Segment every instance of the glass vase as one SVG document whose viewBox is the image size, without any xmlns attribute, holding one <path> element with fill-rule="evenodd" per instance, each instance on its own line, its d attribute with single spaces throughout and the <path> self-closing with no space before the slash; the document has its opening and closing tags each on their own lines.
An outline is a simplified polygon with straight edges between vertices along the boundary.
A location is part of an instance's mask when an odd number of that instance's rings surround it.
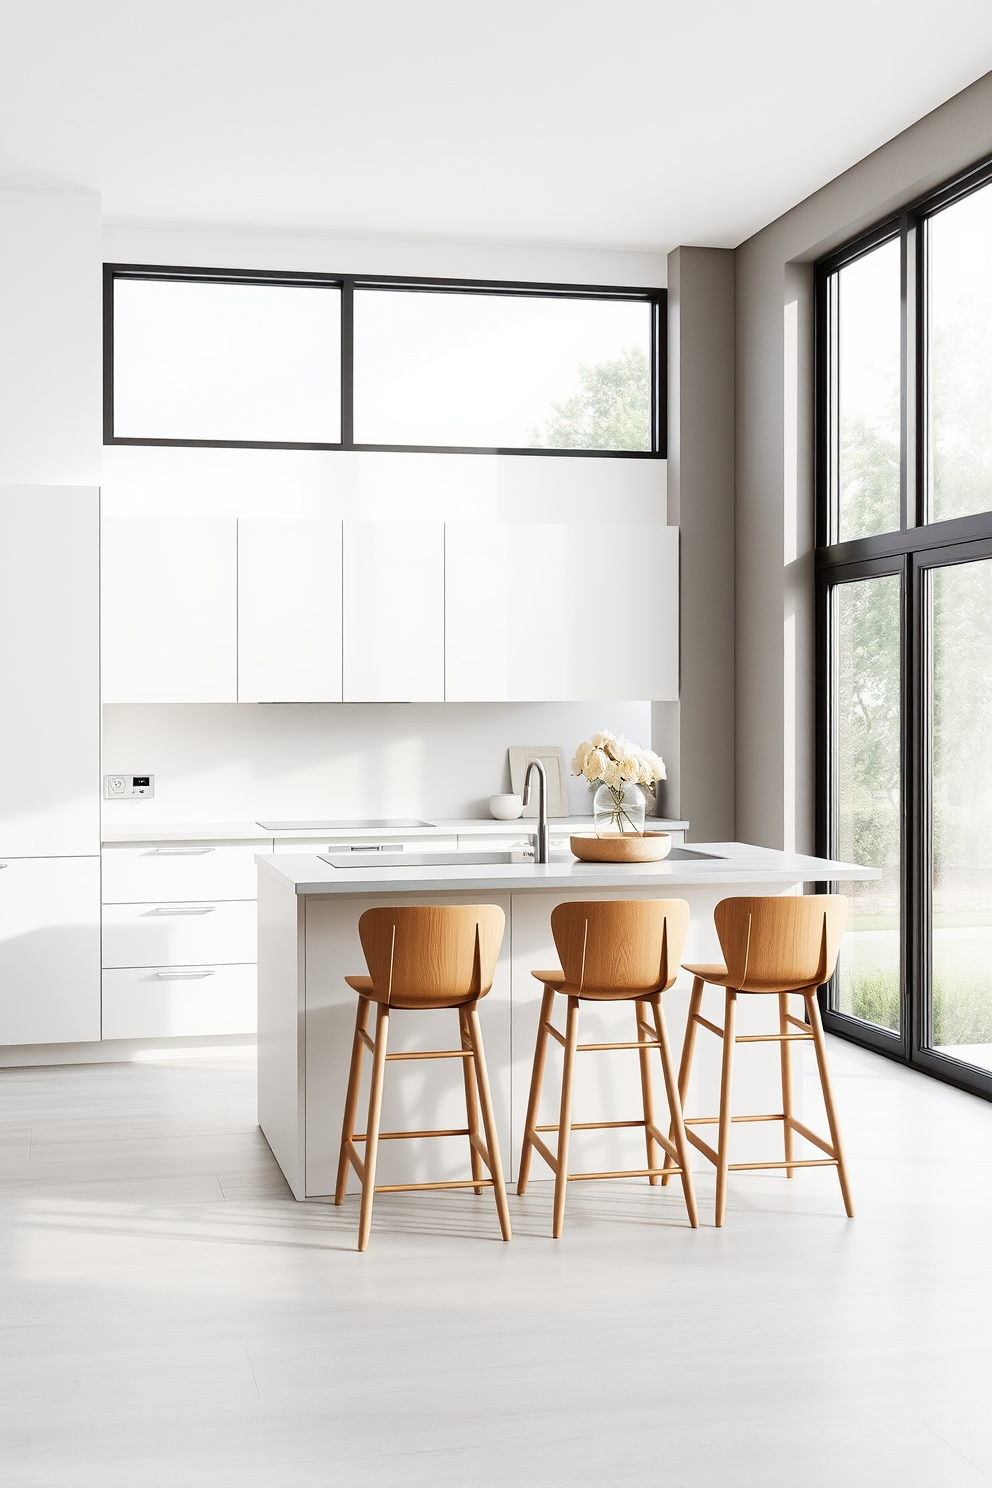
<svg viewBox="0 0 992 1488">
<path fill-rule="evenodd" d="M 646 804 L 645 793 L 638 784 L 625 783 L 620 786 L 599 785 L 594 793 L 593 802 L 594 825 L 597 836 L 622 834 L 644 835 Z"/>
</svg>

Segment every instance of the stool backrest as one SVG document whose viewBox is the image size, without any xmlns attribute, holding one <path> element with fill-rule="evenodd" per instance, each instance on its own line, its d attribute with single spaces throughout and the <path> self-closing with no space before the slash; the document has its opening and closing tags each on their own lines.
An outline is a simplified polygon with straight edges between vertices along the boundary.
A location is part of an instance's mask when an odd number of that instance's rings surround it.
<svg viewBox="0 0 992 1488">
<path fill-rule="evenodd" d="M 372 984 L 390 1006 L 411 1008 L 448 1007 L 470 1002 L 490 991 L 504 931 L 505 917 L 500 906 L 416 906 L 369 909 L 359 919 L 359 932 Z"/>
<path fill-rule="evenodd" d="M 586 995 L 629 997 L 637 993 L 664 990 L 673 984 L 679 968 L 689 917 L 689 905 L 683 900 L 654 900 L 563 902 L 552 911 L 551 926 L 567 984 Z"/>
<path fill-rule="evenodd" d="M 715 907 L 714 918 L 729 975 L 728 984 L 741 990 L 772 991 L 821 985 L 833 975 L 847 913 L 847 899 L 840 895 L 788 896 L 774 897 L 745 897 L 724 899 Z"/>
</svg>

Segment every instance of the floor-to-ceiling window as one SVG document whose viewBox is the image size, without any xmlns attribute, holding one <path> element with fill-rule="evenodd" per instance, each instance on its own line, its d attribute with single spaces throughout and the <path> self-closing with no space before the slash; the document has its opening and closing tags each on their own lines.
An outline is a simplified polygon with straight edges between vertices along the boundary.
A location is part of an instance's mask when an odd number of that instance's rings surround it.
<svg viewBox="0 0 992 1488">
<path fill-rule="evenodd" d="M 821 851 L 878 867 L 881 877 L 849 888 L 852 920 L 824 1014 L 833 1030 L 992 1097 L 992 164 L 986 162 L 817 265 L 817 441 Z"/>
</svg>

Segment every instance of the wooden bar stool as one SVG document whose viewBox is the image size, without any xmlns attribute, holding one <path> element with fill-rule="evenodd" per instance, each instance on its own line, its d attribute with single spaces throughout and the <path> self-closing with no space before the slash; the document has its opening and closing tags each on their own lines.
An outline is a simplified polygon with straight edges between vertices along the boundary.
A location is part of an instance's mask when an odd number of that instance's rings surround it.
<svg viewBox="0 0 992 1488">
<path fill-rule="evenodd" d="M 563 969 L 531 972 L 544 989 L 517 1187 L 518 1194 L 525 1193 L 532 1153 L 535 1148 L 555 1174 L 553 1237 L 562 1234 L 567 1181 L 644 1176 L 654 1185 L 662 1175 L 680 1174 L 690 1223 L 695 1228 L 698 1221 L 677 1083 L 660 995 L 675 981 L 689 917 L 689 906 L 679 899 L 564 903 L 553 909 L 550 922 Z M 576 1052 L 611 1049 L 638 1050 L 643 1116 L 641 1120 L 571 1123 L 571 1097 Z M 613 1172 L 568 1173 L 568 1155 L 571 1130 L 643 1127 L 648 1165 L 642 1169 Z M 636 1039 L 630 1042 L 578 1044 L 579 1002 L 584 1001 L 628 1001 L 634 1003 Z M 549 1036 L 565 1048 L 559 1122 L 554 1125 L 536 1125 Z M 671 1119 L 671 1134 L 664 1136 L 655 1122 L 649 1056 L 653 1048 L 660 1054 Z M 568 998 L 565 1035 L 550 1022 L 556 992 Z M 539 1133 L 558 1132 L 557 1152 L 552 1154 Z M 663 1166 L 658 1164 L 659 1147 L 667 1155 Z"/>
<path fill-rule="evenodd" d="M 499 906 L 473 906 L 420 906 L 370 909 L 360 917 L 359 932 L 370 975 L 345 977 L 359 998 L 335 1192 L 336 1206 L 344 1200 L 350 1162 L 362 1184 L 358 1250 L 367 1249 L 375 1192 L 472 1187 L 478 1195 L 484 1187 L 493 1187 L 503 1240 L 512 1238 L 477 1004 L 491 987 L 506 921 Z M 388 1061 L 451 1057 L 462 1060 L 467 1120 L 465 1129 L 380 1132 L 380 1119 L 385 1067 Z M 374 1185 L 379 1140 L 465 1135 L 469 1142 L 472 1179 L 432 1183 Z M 389 1013 L 393 1008 L 426 1010 L 457 1009 L 460 1034 L 460 1048 L 387 1054 Z M 366 1133 L 354 1133 L 364 1052 L 367 1047 L 373 1058 Z M 374 1041 L 366 1030 L 371 1004 L 377 1005 Z M 480 1136 L 476 1092 L 482 1112 L 485 1140 Z M 355 1144 L 365 1142 L 364 1161 Z M 483 1176 L 483 1163 L 491 1175 Z"/>
<path fill-rule="evenodd" d="M 715 907 L 714 919 L 726 965 L 686 965 L 695 978 L 679 1072 L 679 1095 L 685 1109 L 697 1027 L 704 1027 L 724 1041 L 719 1116 L 684 1118 L 688 1138 L 717 1168 L 715 1225 L 724 1224 L 728 1172 L 783 1168 L 790 1179 L 797 1167 L 836 1166 L 847 1215 L 854 1216 L 828 1069 L 823 1028 L 816 992 L 833 975 L 847 912 L 847 899 L 838 895 L 726 898 Z M 783 1109 L 779 1113 L 732 1116 L 731 1105 L 735 1045 L 764 1042 L 779 1042 Z M 815 1134 L 793 1115 L 791 1076 L 791 1043 L 813 1041 L 831 1141 Z M 729 1148 L 732 1123 L 782 1121 L 785 1161 L 729 1163 Z M 742 993 L 778 996 L 779 1032 L 738 1036 L 735 1031 L 737 997 Z M 723 1029 L 700 1014 L 703 990 L 706 983 L 725 988 L 725 1016 Z M 821 1159 L 795 1159 L 793 1135 L 798 1134 L 828 1155 Z M 715 1150 L 692 1130 L 693 1126 L 718 1124 L 718 1146 Z M 803 996 L 809 1023 L 798 1020 L 789 1011 L 789 994 Z"/>
</svg>

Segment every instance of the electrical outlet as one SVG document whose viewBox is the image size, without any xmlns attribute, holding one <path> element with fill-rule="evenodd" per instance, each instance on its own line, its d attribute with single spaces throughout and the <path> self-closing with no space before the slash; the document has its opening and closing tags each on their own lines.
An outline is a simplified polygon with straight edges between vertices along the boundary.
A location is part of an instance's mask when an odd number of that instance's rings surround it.
<svg viewBox="0 0 992 1488">
<path fill-rule="evenodd" d="M 104 798 L 109 800 L 138 797 L 154 797 L 154 775 L 137 775 L 109 774 L 104 776 Z"/>
</svg>

